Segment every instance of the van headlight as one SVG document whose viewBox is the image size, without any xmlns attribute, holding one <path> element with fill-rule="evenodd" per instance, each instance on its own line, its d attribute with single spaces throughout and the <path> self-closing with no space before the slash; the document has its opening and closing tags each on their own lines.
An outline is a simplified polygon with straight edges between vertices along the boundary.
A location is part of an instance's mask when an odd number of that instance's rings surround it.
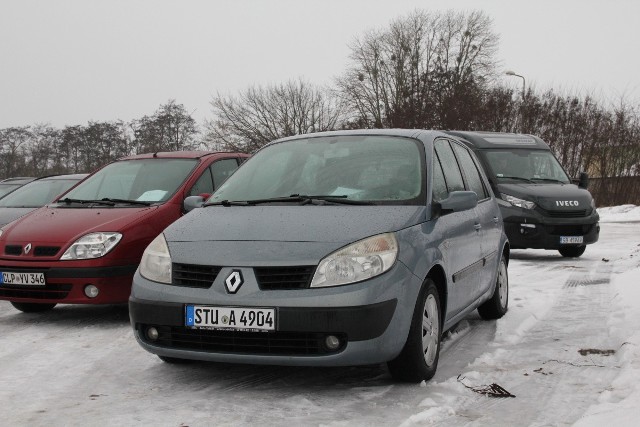
<svg viewBox="0 0 640 427">
<path fill-rule="evenodd" d="M 75 260 L 99 258 L 110 252 L 118 243 L 122 237 L 122 233 L 112 232 L 100 232 L 85 235 L 74 242 L 64 253 L 59 260 Z"/>
<path fill-rule="evenodd" d="M 170 284 L 172 279 L 172 266 L 171 259 L 167 244 L 163 234 L 160 234 L 148 245 L 143 254 L 139 267 L 139 271 L 142 276 L 149 280 L 166 284 Z"/>
<path fill-rule="evenodd" d="M 536 206 L 534 202 L 529 201 L 518 198 L 515 197 L 504 193 L 501 193 L 501 198 L 509 203 L 514 206 L 527 209 L 532 209 Z"/>
<path fill-rule="evenodd" d="M 393 233 L 385 233 L 362 240 L 345 247 L 329 255 L 321 260 L 312 280 L 310 287 L 326 287 L 344 285 L 362 281 L 379 275 L 390 269 L 396 260 L 398 252 L 398 246 L 397 241 Z"/>
</svg>

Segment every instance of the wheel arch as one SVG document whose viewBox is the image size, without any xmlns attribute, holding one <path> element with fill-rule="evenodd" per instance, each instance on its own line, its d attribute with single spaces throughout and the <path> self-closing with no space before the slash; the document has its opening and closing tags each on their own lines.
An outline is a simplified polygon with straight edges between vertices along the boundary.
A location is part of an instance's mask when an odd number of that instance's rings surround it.
<svg viewBox="0 0 640 427">
<path fill-rule="evenodd" d="M 439 264 L 434 264 L 429 271 L 425 279 L 429 279 L 434 282 L 438 291 L 440 298 L 440 307 L 441 325 L 445 324 L 447 309 L 448 293 L 447 280 L 445 271 L 443 267 Z"/>
</svg>

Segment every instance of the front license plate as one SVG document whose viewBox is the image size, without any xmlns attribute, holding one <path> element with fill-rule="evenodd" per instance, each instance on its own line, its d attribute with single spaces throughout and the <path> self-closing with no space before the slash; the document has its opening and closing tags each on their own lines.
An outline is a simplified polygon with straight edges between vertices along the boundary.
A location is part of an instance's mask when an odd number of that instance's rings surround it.
<svg viewBox="0 0 640 427">
<path fill-rule="evenodd" d="M 232 307 L 201 306 L 193 305 L 187 305 L 185 313 L 185 324 L 187 327 L 224 330 L 255 331 L 274 331 L 276 328 L 276 316 L 274 308 Z"/>
<path fill-rule="evenodd" d="M 0 285 L 4 284 L 13 285 L 43 286 L 45 286 L 45 278 L 44 273 L 5 272 L 1 272 L 0 277 Z"/>
<path fill-rule="evenodd" d="M 582 244 L 583 242 L 583 236 L 561 236 L 560 239 L 560 244 Z"/>
</svg>

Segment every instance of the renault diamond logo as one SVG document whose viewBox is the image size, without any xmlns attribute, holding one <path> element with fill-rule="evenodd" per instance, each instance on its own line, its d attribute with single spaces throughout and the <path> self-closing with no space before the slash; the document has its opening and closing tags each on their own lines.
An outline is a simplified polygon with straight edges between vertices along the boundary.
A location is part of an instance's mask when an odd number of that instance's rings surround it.
<svg viewBox="0 0 640 427">
<path fill-rule="evenodd" d="M 28 254 L 30 251 L 32 247 L 32 244 L 30 243 L 28 244 L 24 247 L 24 254 Z"/>
<path fill-rule="evenodd" d="M 228 292 L 234 295 L 243 283 L 242 273 L 238 270 L 233 270 L 227 277 L 225 280 L 225 284 Z"/>
</svg>

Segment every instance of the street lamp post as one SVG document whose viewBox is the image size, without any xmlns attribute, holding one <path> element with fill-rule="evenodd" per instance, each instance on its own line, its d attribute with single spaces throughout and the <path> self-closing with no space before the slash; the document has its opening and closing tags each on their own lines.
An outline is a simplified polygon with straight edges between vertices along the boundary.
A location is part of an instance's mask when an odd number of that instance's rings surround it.
<svg viewBox="0 0 640 427">
<path fill-rule="evenodd" d="M 522 78 L 523 82 L 522 93 L 523 101 L 525 100 L 525 96 L 526 84 L 524 76 L 517 74 L 513 71 L 511 70 L 509 70 L 505 72 L 506 75 L 519 77 Z"/>
</svg>

